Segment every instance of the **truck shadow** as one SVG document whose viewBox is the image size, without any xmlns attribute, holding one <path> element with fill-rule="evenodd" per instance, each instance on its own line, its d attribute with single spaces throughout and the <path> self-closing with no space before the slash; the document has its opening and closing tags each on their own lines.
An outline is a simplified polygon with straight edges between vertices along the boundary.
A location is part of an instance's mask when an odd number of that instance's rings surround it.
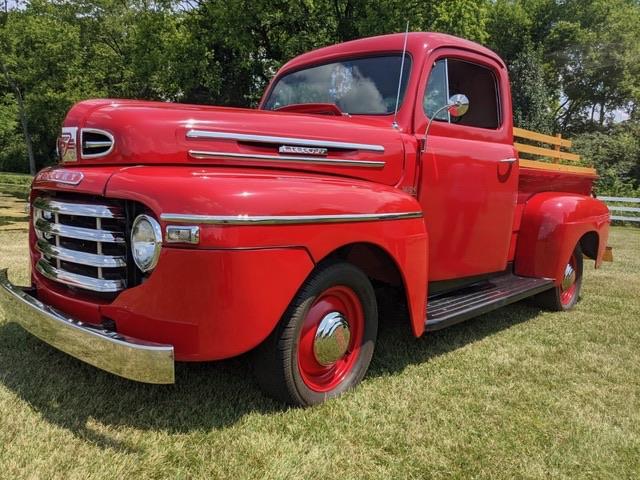
<svg viewBox="0 0 640 480">
<path fill-rule="evenodd" d="M 243 357 L 227 361 L 204 364 L 177 364 L 177 384 L 165 386 L 140 384 L 122 379 L 89 366 L 50 347 L 29 334 L 16 324 L 2 323 L 0 327 L 0 382 L 38 412 L 47 421 L 70 431 L 78 437 L 102 447 L 127 452 L 139 451 L 135 445 L 114 439 L 99 432 L 100 425 L 119 426 L 172 433 L 218 430 L 232 425 L 253 412 L 264 414 L 283 411 L 287 408 L 262 394 L 251 374 L 249 357 Z M 536 316 L 540 311 L 524 304 L 518 304 L 416 340 L 409 331 L 408 320 L 399 314 L 382 320 L 377 349 L 368 378 L 401 371 L 412 364 L 422 363 L 475 342 Z"/>
</svg>

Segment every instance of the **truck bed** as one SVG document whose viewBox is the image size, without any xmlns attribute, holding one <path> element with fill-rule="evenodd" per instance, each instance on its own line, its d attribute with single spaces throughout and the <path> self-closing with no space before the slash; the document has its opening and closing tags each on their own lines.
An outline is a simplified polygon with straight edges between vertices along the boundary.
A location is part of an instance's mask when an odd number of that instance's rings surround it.
<svg viewBox="0 0 640 480">
<path fill-rule="evenodd" d="M 568 166 L 532 161 L 521 160 L 518 193 L 518 204 L 523 204 L 533 195 L 537 193 L 552 191 L 565 192 L 586 195 L 591 195 L 593 183 L 597 178 L 595 170 L 587 168 Z"/>
</svg>

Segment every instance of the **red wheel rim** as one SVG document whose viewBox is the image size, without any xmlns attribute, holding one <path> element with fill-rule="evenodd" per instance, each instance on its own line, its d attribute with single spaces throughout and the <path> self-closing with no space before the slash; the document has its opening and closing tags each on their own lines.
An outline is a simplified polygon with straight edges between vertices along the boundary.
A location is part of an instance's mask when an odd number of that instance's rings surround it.
<svg viewBox="0 0 640 480">
<path fill-rule="evenodd" d="M 571 258 L 565 269 L 561 287 L 560 298 L 562 305 L 568 305 L 572 302 L 577 290 L 577 260 L 575 254 L 572 254 Z"/>
<path fill-rule="evenodd" d="M 297 358 L 299 372 L 306 386 L 312 390 L 320 392 L 326 392 L 335 389 L 345 378 L 354 366 L 360 353 L 365 323 L 363 309 L 358 296 L 351 288 L 344 286 L 335 286 L 326 290 L 319 295 L 311 306 L 305 318 L 299 337 Z M 328 364 L 321 364 L 316 357 L 314 345 L 318 328 L 325 317 L 338 312 L 348 325 L 350 336 L 346 352 L 338 359 Z"/>
</svg>

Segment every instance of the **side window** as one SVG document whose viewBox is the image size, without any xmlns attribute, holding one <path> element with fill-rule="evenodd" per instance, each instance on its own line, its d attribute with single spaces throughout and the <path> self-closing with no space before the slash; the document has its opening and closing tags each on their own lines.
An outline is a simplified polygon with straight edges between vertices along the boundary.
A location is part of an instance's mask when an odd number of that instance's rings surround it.
<svg viewBox="0 0 640 480">
<path fill-rule="evenodd" d="M 457 118 L 450 118 L 446 112 L 441 112 L 434 120 L 442 121 L 475 127 L 491 129 L 497 129 L 501 122 L 500 116 L 499 97 L 496 77 L 490 69 L 476 64 L 461 60 L 451 58 L 439 60 L 435 63 L 429 77 L 423 104 L 425 113 L 429 117 L 438 109 L 445 105 L 448 98 L 456 94 L 465 94 L 469 100 L 469 108 L 466 114 Z"/>
</svg>

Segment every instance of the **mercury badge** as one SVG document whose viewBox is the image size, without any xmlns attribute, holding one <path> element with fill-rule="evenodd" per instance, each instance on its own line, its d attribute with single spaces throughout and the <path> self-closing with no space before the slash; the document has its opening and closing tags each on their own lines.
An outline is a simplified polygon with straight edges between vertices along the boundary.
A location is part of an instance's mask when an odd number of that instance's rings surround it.
<svg viewBox="0 0 640 480">
<path fill-rule="evenodd" d="M 72 162 L 77 161 L 76 141 L 77 139 L 77 127 L 63 127 L 61 135 L 58 138 L 57 145 L 57 149 L 59 157 L 62 162 Z"/>
<path fill-rule="evenodd" d="M 35 178 L 36 182 L 51 182 L 61 184 L 76 186 L 83 180 L 84 174 L 81 172 L 64 168 L 47 168 L 39 172 Z"/>
<path fill-rule="evenodd" d="M 279 147 L 279 153 L 295 154 L 302 155 L 306 155 L 325 156 L 329 153 L 327 148 L 308 147 L 283 145 Z"/>
</svg>

